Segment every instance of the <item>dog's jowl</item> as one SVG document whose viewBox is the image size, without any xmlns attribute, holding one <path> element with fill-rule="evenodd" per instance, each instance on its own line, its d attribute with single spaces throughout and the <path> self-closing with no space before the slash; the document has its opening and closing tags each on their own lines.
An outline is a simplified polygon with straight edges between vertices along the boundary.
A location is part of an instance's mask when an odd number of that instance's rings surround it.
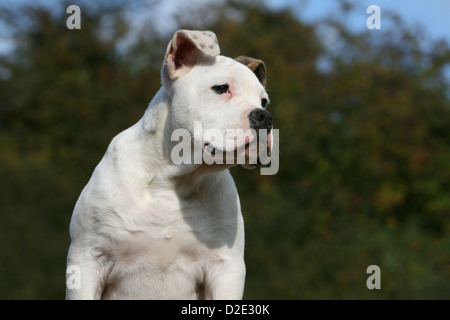
<svg viewBox="0 0 450 320">
<path fill-rule="evenodd" d="M 265 141 L 266 154 L 271 152 L 272 116 L 266 109 L 269 99 L 265 89 L 266 79 L 266 68 L 263 61 L 247 57 L 232 59 L 221 55 L 215 34 L 208 31 L 181 30 L 175 33 L 167 48 L 161 71 L 162 86 L 156 94 L 141 119 L 135 124 L 115 137 L 110 144 L 103 158 L 97 166 L 75 205 L 70 226 L 71 241 L 67 261 L 68 270 L 77 270 L 67 274 L 66 298 L 74 299 L 242 299 L 245 279 L 244 248 L 244 226 L 237 190 L 228 169 L 238 162 L 205 161 L 210 157 L 217 157 L 220 150 L 224 156 L 245 160 L 240 165 L 250 168 L 256 166 L 248 160 L 253 149 L 261 149 L 260 141 Z M 201 161 L 172 162 L 173 149 L 177 142 L 171 139 L 172 133 L 181 129 L 190 134 L 191 151 L 201 152 Z M 200 124 L 204 132 L 222 133 L 223 139 L 194 132 Z"/>
</svg>

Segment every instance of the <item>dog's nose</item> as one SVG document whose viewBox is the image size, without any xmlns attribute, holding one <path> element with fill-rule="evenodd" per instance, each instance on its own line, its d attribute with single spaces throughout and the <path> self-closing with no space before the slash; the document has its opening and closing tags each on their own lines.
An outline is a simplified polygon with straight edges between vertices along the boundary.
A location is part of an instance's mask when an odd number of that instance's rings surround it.
<svg viewBox="0 0 450 320">
<path fill-rule="evenodd" d="M 255 130 L 262 129 L 267 129 L 269 133 L 272 127 L 272 115 L 266 110 L 259 108 L 252 110 L 249 114 L 250 127 Z"/>
</svg>

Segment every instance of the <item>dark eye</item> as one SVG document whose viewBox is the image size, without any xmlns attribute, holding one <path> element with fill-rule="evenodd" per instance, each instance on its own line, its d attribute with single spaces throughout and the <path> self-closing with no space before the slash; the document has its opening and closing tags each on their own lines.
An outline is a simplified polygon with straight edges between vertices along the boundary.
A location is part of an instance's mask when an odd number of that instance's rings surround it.
<svg viewBox="0 0 450 320">
<path fill-rule="evenodd" d="M 220 94 L 220 95 L 225 93 L 228 92 L 229 86 L 228 84 L 224 84 L 222 85 L 216 85 L 211 88 L 214 91 L 218 94 Z"/>
<path fill-rule="evenodd" d="M 267 105 L 268 101 L 268 100 L 264 98 L 261 100 L 261 104 L 264 109 Z"/>
</svg>

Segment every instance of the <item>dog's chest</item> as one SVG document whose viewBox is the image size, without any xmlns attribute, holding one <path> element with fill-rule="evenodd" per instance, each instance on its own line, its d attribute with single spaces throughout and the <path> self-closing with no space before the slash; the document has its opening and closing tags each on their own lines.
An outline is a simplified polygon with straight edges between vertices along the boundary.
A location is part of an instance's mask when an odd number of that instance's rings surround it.
<svg viewBox="0 0 450 320">
<path fill-rule="evenodd" d="M 148 200 L 141 203 L 136 209 L 131 219 L 134 229 L 146 234 L 150 239 L 161 240 L 159 239 L 168 240 L 181 237 L 186 233 L 195 233 L 203 231 L 208 222 L 214 217 L 208 214 L 208 207 L 204 202 L 196 200 L 187 201 L 181 200 L 174 195 L 170 194 L 162 194 L 155 196 Z"/>
<path fill-rule="evenodd" d="M 133 213 L 129 218 L 119 237 L 110 244 L 106 256 L 111 263 L 111 271 L 108 276 L 104 298 L 117 298 L 132 295 L 149 298 L 159 296 L 157 288 L 165 287 L 174 288 L 171 297 L 183 296 L 194 297 L 197 293 L 197 286 L 204 282 L 204 273 L 208 266 L 215 265 L 220 258 L 220 248 L 228 243 L 230 235 L 236 234 L 236 220 L 230 222 L 228 217 L 222 218 L 224 211 L 211 212 L 208 201 L 181 201 L 172 195 L 160 195 L 136 207 Z M 132 294 L 130 290 L 138 290 Z"/>
<path fill-rule="evenodd" d="M 182 200 L 171 194 L 162 194 L 154 197 L 137 205 L 129 217 L 120 237 L 110 248 L 111 255 L 116 264 L 126 268 L 130 266 L 144 264 L 148 268 L 165 269 L 174 264 L 205 260 L 214 257 L 211 247 L 216 247 L 219 240 L 225 241 L 226 236 L 222 238 L 217 229 L 226 230 L 230 222 L 217 212 L 211 212 L 208 201 L 201 200 Z"/>
</svg>

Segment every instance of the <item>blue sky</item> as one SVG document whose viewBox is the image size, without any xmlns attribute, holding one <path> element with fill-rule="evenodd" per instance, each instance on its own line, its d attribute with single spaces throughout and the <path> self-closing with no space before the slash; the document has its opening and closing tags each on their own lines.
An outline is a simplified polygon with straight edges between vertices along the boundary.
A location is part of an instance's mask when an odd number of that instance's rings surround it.
<svg viewBox="0 0 450 320">
<path fill-rule="evenodd" d="M 425 35 L 429 36 L 430 40 L 445 39 L 450 43 L 450 0 L 347 0 L 355 5 L 355 9 L 351 15 L 349 15 L 345 21 L 351 29 L 357 31 L 366 28 L 366 21 L 369 16 L 366 12 L 367 7 L 374 4 L 379 6 L 381 10 L 381 14 L 382 30 L 394 26 L 387 24 L 383 24 L 383 15 L 390 11 L 397 13 L 411 28 L 423 29 Z M 336 14 L 338 6 L 341 1 L 337 0 L 265 0 L 269 7 L 276 8 L 291 8 L 302 21 L 309 22 L 313 22 L 322 18 Z M 56 0 L 1 0 L 0 6 L 7 6 L 28 3 L 40 3 L 49 6 L 61 2 Z M 164 0 L 159 6 L 162 11 L 162 16 L 166 12 L 173 12 L 182 3 L 186 4 L 186 0 Z M 7 50 L 11 43 L 3 37 L 0 40 L 0 52 Z M 194 0 L 200 5 L 206 0 Z M 0 23 L 0 36 L 3 32 L 2 27 Z M 165 23 L 171 23 L 166 18 Z M 74 0 L 73 3 L 78 3 Z"/>
<path fill-rule="evenodd" d="M 400 16 L 410 28 L 418 28 L 423 30 L 425 35 L 429 35 L 432 39 L 446 39 L 450 44 L 450 0 L 350 0 L 349 2 L 355 4 L 355 12 L 348 18 L 349 27 L 354 30 L 360 30 L 366 28 L 366 21 L 369 16 L 366 12 L 368 5 L 376 5 L 380 7 L 381 12 L 382 30 L 383 28 L 383 13 L 390 11 L 394 12 Z M 313 22 L 323 17 L 326 17 L 334 14 L 339 6 L 340 1 L 334 0 L 266 0 L 270 7 L 277 8 L 290 7 L 302 21 L 309 22 Z"/>
</svg>

